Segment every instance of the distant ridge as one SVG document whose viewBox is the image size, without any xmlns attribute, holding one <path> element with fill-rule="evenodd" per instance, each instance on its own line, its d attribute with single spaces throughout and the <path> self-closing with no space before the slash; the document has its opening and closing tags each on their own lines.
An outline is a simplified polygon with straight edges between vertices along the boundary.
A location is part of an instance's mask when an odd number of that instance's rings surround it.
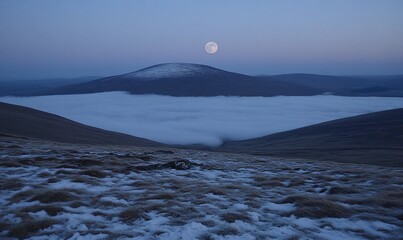
<svg viewBox="0 0 403 240">
<path fill-rule="evenodd" d="M 87 126 L 56 115 L 37 110 L 30 108 L 0 102 L 0 133 L 4 135 L 8 135 L 54 141 L 59 142 L 82 144 L 119 145 L 126 145 L 150 147 L 157 146 L 162 146 L 162 144 L 145 139 L 110 131 L 103 130 L 98 128 Z"/>
<path fill-rule="evenodd" d="M 323 93 L 323 90 L 297 84 L 278 81 L 268 81 L 247 75 L 230 72 L 211 67 L 206 65 L 186 63 L 166 63 L 156 65 L 133 72 L 129 73 L 100 79 L 83 83 L 55 88 L 48 90 L 35 92 L 31 95 L 51 95 L 74 94 L 92 93 L 114 91 L 125 91 L 134 94 L 154 94 L 176 96 L 273 96 L 282 95 L 305 96 L 315 95 Z"/>
<path fill-rule="evenodd" d="M 403 108 L 398 109 L 389 110 L 335 120 L 309 126 L 289 131 L 274 134 L 258 138 L 241 141 L 226 142 L 216 150 L 223 151 L 287 157 L 302 158 L 316 160 L 328 160 L 341 162 L 374 164 L 378 165 L 403 167 Z"/>
<path fill-rule="evenodd" d="M 302 85 L 324 90 L 322 91 L 330 92 L 334 95 L 347 96 L 370 96 L 393 97 L 403 97 L 403 75 L 383 76 L 334 76 L 297 73 L 299 74 L 287 74 L 268 76 L 261 76 L 260 79 L 266 79 L 269 81 L 273 80 Z"/>
<path fill-rule="evenodd" d="M 78 82 L 69 85 L 38 88 L 25 88 L 19 91 L 0 91 L 0 95 L 34 96 L 94 93 L 116 91 L 124 91 L 133 94 L 151 94 L 175 96 L 179 97 L 186 96 L 206 97 L 213 96 L 261 96 L 265 97 L 278 96 L 309 96 L 327 94 L 342 96 L 364 96 L 403 97 L 403 75 L 370 77 L 362 76 L 353 77 L 349 76 L 333 76 L 309 74 L 288 74 L 268 76 L 253 76 L 226 71 L 202 64 L 186 63 L 163 63 L 128 73 L 84 82 Z"/>
</svg>

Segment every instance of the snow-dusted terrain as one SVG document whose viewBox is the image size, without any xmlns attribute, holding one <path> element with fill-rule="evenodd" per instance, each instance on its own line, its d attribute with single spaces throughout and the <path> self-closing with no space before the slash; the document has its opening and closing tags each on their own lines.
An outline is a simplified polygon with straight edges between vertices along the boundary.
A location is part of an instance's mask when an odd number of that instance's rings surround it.
<svg viewBox="0 0 403 240">
<path fill-rule="evenodd" d="M 211 74 L 218 73 L 223 71 L 204 65 L 184 63 L 167 63 L 165 64 L 161 64 L 142 69 L 128 74 L 123 75 L 124 78 L 142 78 L 142 80 L 148 79 L 150 80 L 156 78 L 162 78 L 183 77 L 187 77 L 194 76 L 200 74 Z"/>
<path fill-rule="evenodd" d="M 0 101 L 30 107 L 62 116 L 81 123 L 100 128 L 129 134 L 168 144 L 204 144 L 218 147 L 224 140 L 241 140 L 253 138 L 306 126 L 322 122 L 361 114 L 403 107 L 403 98 L 321 96 L 299 97 L 280 96 L 276 97 L 178 97 L 151 95 L 132 95 L 121 92 L 110 92 L 106 93 L 29 97 L 1 97 Z"/>
<path fill-rule="evenodd" d="M 399 239 L 403 234 L 403 204 L 403 169 L 298 160 L 274 159 L 269 157 L 185 150 L 74 145 L 0 137 L 0 238 L 61 239 L 341 239 Z"/>
</svg>

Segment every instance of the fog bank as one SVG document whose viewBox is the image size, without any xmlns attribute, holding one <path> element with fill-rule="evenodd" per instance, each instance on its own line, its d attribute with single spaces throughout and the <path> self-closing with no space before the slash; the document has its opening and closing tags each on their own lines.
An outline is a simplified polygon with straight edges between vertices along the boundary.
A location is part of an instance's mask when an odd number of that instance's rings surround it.
<svg viewBox="0 0 403 240">
<path fill-rule="evenodd" d="M 168 144 L 205 144 L 213 146 L 217 146 L 225 140 L 242 140 L 293 129 L 325 121 L 377 111 L 403 107 L 403 98 L 365 97 L 316 96 L 302 97 L 287 97 L 283 96 L 273 97 L 177 97 L 150 95 L 132 95 L 121 92 L 109 92 L 107 93 L 29 97 L 1 97 L 0 101 L 26 106 L 52 113 L 89 125 L 105 129 L 129 134 Z"/>
</svg>

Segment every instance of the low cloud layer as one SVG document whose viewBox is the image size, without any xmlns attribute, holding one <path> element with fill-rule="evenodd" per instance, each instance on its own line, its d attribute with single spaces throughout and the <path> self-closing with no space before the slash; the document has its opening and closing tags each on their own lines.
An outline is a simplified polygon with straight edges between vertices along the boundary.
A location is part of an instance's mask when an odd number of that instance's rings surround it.
<svg viewBox="0 0 403 240">
<path fill-rule="evenodd" d="M 297 128 L 325 121 L 377 111 L 403 107 L 402 98 L 360 97 L 320 96 L 302 97 L 179 97 L 144 95 L 131 95 L 121 92 L 104 93 L 75 95 L 28 97 L 1 97 L 0 101 L 26 106 L 52 113 L 89 125 L 146 138 L 156 141 L 171 144 L 204 144 L 214 146 L 220 145 L 224 140 L 240 140 L 263 136 L 269 134 Z"/>
</svg>

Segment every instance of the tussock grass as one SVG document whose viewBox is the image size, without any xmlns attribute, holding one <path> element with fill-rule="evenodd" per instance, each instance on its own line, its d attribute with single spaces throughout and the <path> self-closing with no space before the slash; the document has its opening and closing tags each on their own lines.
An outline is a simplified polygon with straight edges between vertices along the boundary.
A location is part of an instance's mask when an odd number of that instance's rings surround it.
<svg viewBox="0 0 403 240">
<path fill-rule="evenodd" d="M 250 216 L 245 212 L 235 212 L 233 213 L 226 213 L 222 215 L 221 216 L 222 219 L 227 222 L 232 223 L 238 220 L 246 222 L 250 222 L 251 220 Z"/>
<path fill-rule="evenodd" d="M 62 169 L 57 171 L 56 170 L 56 174 L 66 174 L 64 175 L 74 174 L 74 172 L 72 171 Z"/>
<path fill-rule="evenodd" d="M 330 188 L 328 193 L 331 194 L 354 194 L 359 192 L 355 189 L 350 187 L 345 187 L 335 186 Z"/>
<path fill-rule="evenodd" d="M 289 185 L 287 186 L 289 187 L 293 187 L 300 186 L 305 184 L 305 180 L 301 178 L 292 178 Z"/>
<path fill-rule="evenodd" d="M 175 195 L 174 195 L 170 193 L 161 193 L 159 194 L 150 196 L 150 197 L 147 198 L 152 199 L 158 199 L 167 200 L 171 200 L 176 198 Z"/>
<path fill-rule="evenodd" d="M 43 203 L 59 202 L 63 202 L 72 200 L 77 198 L 76 196 L 71 193 L 76 193 L 80 194 L 84 192 L 74 189 L 61 189 L 55 190 L 49 189 L 51 190 L 41 189 L 31 189 L 25 191 L 19 192 L 12 196 L 9 200 L 13 202 L 19 202 L 23 200 L 31 201 L 35 201 L 37 200 Z"/>
<path fill-rule="evenodd" d="M 104 178 L 108 175 L 102 171 L 93 169 L 94 170 L 84 170 L 79 172 L 79 174 L 85 175 L 97 178 Z"/>
<path fill-rule="evenodd" d="M 0 181 L 0 190 L 17 190 L 21 189 L 24 185 L 19 179 L 15 178 L 8 178 L 10 179 L 5 178 L 1 178 Z"/>
<path fill-rule="evenodd" d="M 127 223 L 131 223 L 137 220 L 142 219 L 148 220 L 150 219 L 147 215 L 145 209 L 141 207 L 131 207 L 127 209 L 122 211 L 119 215 L 120 218 L 123 222 Z"/>
<path fill-rule="evenodd" d="M 336 218 L 348 217 L 352 215 L 352 211 L 346 208 L 341 205 L 322 197 L 304 196 L 291 196 L 283 200 L 282 203 L 294 203 L 296 206 L 298 208 L 290 213 L 298 217 L 315 218 L 335 217 Z"/>
<path fill-rule="evenodd" d="M 166 207 L 170 207 L 174 205 L 174 204 L 171 203 L 173 202 L 170 202 L 166 204 L 154 203 L 155 204 L 150 204 L 143 206 L 143 210 L 144 208 L 146 212 L 155 211 L 160 211 Z"/>
<path fill-rule="evenodd" d="M 25 239 L 29 237 L 35 233 L 43 229 L 45 229 L 57 223 L 59 223 L 58 222 L 52 219 L 42 219 L 40 220 L 31 220 L 20 223 L 11 227 L 9 230 L 8 236 L 11 237 L 21 239 Z"/>
<path fill-rule="evenodd" d="M 216 224 L 214 221 L 210 220 L 206 220 L 199 222 L 205 226 L 209 227 L 213 227 L 217 225 Z"/>
<path fill-rule="evenodd" d="M 65 190 L 46 190 L 48 191 L 41 192 L 37 194 L 30 199 L 30 201 L 35 201 L 37 200 L 43 203 L 62 202 L 67 202 L 76 199 L 76 197 L 72 194 L 69 192 Z"/>
<path fill-rule="evenodd" d="M 37 191 L 38 190 L 31 189 L 29 190 L 27 190 L 19 192 L 13 195 L 9 200 L 9 201 L 14 202 L 14 203 L 19 202 L 33 196 Z"/>
<path fill-rule="evenodd" d="M 80 201 L 75 201 L 71 203 L 70 206 L 70 207 L 74 208 L 78 208 L 84 206 L 88 206 L 88 204 Z"/>
<path fill-rule="evenodd" d="M 97 160 L 89 159 L 82 159 L 74 161 L 74 164 L 80 167 L 96 166 L 100 166 L 103 165 L 103 162 Z"/>
<path fill-rule="evenodd" d="M 35 205 L 33 206 L 28 206 L 21 209 L 20 212 L 24 213 L 29 212 L 38 212 L 43 210 L 44 211 L 50 216 L 56 216 L 58 213 L 63 212 L 64 212 L 64 208 L 59 206 L 51 205 Z"/>
<path fill-rule="evenodd" d="M 60 181 L 61 180 L 57 177 L 50 177 L 52 178 L 48 178 L 47 183 L 55 183 Z"/>
<path fill-rule="evenodd" d="M 213 187 L 215 188 L 211 188 L 207 190 L 207 193 L 211 193 L 215 195 L 220 195 L 224 196 L 228 194 L 226 193 L 225 189 L 223 189 L 219 187 Z"/>
<path fill-rule="evenodd" d="M 76 175 L 72 177 L 71 181 L 73 182 L 82 183 L 90 185 L 99 185 L 99 183 L 97 179 L 89 177 L 85 175 L 84 176 L 78 175 Z"/>
<path fill-rule="evenodd" d="M 403 209 L 403 190 L 398 190 L 394 191 L 388 190 L 390 191 L 385 191 L 378 194 L 374 196 L 373 201 L 376 204 L 381 206 L 385 208 L 398 208 Z"/>
<path fill-rule="evenodd" d="M 47 178 L 52 176 L 52 174 L 48 172 L 43 172 L 37 175 L 37 176 L 41 178 Z"/>
<path fill-rule="evenodd" d="M 6 167 L 15 168 L 22 167 L 22 164 L 15 162 L 11 161 L 8 161 L 4 162 L 0 162 L 0 166 L 2 167 Z"/>
<path fill-rule="evenodd" d="M 215 231 L 216 234 L 224 236 L 229 235 L 238 235 L 239 233 L 239 232 L 236 228 L 232 227 L 224 227 L 222 228 L 221 228 Z"/>
</svg>

